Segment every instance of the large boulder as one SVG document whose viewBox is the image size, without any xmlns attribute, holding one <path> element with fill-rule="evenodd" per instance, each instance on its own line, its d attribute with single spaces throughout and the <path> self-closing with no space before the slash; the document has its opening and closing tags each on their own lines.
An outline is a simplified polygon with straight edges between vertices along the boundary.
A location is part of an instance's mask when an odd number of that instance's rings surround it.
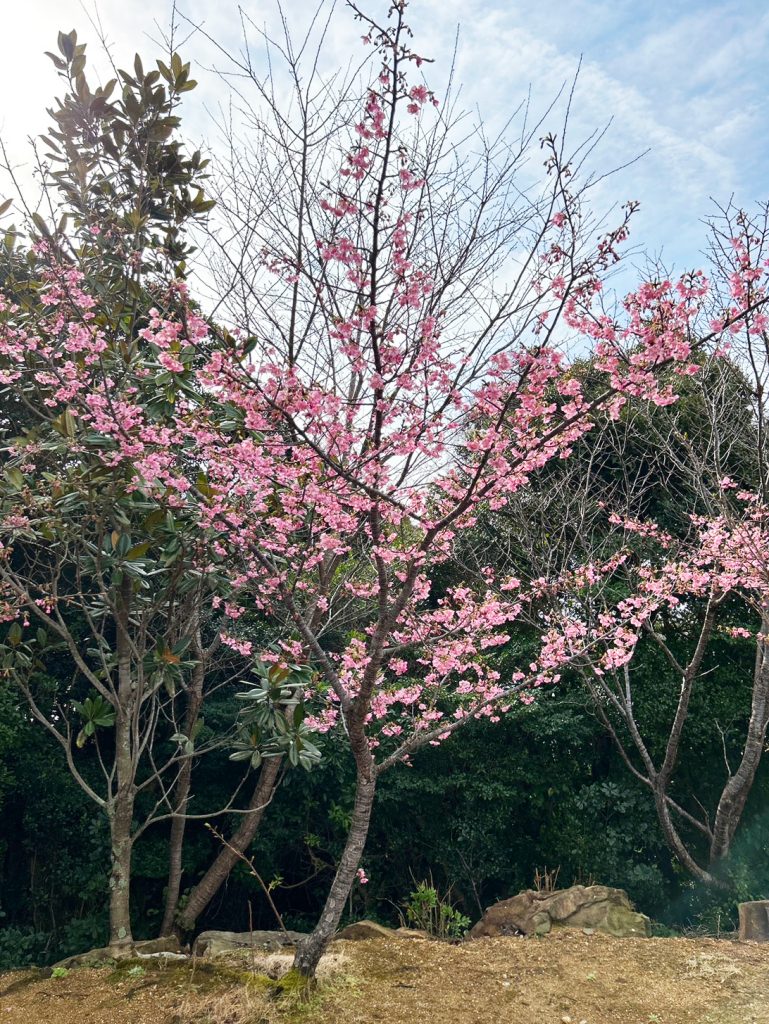
<svg viewBox="0 0 769 1024">
<path fill-rule="evenodd" d="M 214 957 L 222 953 L 251 948 L 274 951 L 286 946 L 293 946 L 304 937 L 304 933 L 289 931 L 275 931 L 263 930 L 239 933 L 213 930 L 200 933 L 195 940 L 192 951 L 194 957 Z"/>
<path fill-rule="evenodd" d="M 470 938 L 491 937 L 503 935 L 545 935 L 554 927 L 572 927 L 600 931 L 618 937 L 647 937 L 651 934 L 649 917 L 636 912 L 624 890 L 595 885 L 591 886 L 574 886 L 568 889 L 543 892 L 528 890 L 488 908 L 482 918 L 469 933 Z"/>
</svg>

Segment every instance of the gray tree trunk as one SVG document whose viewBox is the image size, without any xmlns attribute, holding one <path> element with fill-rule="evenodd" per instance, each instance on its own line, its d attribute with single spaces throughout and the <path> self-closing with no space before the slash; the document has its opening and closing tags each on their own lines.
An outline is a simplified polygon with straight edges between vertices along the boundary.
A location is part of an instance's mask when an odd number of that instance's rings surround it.
<svg viewBox="0 0 769 1024">
<path fill-rule="evenodd" d="M 183 850 L 186 827 L 186 813 L 189 801 L 191 785 L 193 760 L 191 756 L 186 758 L 182 765 L 174 792 L 174 805 L 176 814 L 171 820 L 169 843 L 169 867 L 163 920 L 161 925 L 160 936 L 168 936 L 173 934 L 181 887 Z M 190 738 L 198 718 L 203 699 L 203 684 L 205 676 L 205 667 L 202 662 L 195 668 L 188 695 L 183 730 L 184 735 Z"/>
<path fill-rule="evenodd" d="M 367 838 L 376 785 L 376 780 L 372 769 L 371 756 L 366 751 L 370 768 L 358 773 L 355 799 L 350 828 L 343 853 L 323 910 L 314 931 L 298 944 L 293 967 L 307 978 L 314 977 L 319 961 L 336 931 L 358 869 Z"/>
<path fill-rule="evenodd" d="M 202 878 L 192 890 L 186 904 L 177 917 L 178 929 L 184 933 L 191 932 L 195 927 L 198 918 L 208 906 L 239 859 L 239 854 L 244 854 L 252 842 L 272 796 L 279 776 L 282 758 L 276 757 L 264 759 L 249 805 L 249 812 L 243 815 L 239 827 L 228 841 L 229 847 L 224 845 Z"/>
<path fill-rule="evenodd" d="M 742 757 L 735 773 L 731 775 L 723 789 L 717 809 L 710 852 L 711 863 L 722 861 L 729 855 L 734 837 L 742 817 L 743 811 L 763 755 L 769 721 L 769 653 L 765 643 L 758 641 L 757 648 L 750 717 Z M 762 616 L 761 631 L 765 636 L 769 630 L 769 616 L 765 612 Z"/>
<path fill-rule="evenodd" d="M 131 796 L 119 793 L 109 816 L 109 821 L 111 836 L 111 870 L 109 880 L 110 899 L 109 904 L 109 945 L 114 948 L 129 945 L 133 942 L 130 915 L 130 893 L 132 846 L 131 828 L 133 816 L 133 800 Z"/>
<path fill-rule="evenodd" d="M 107 803 L 111 840 L 110 907 L 110 946 L 126 946 L 132 943 L 130 912 L 130 896 L 133 816 L 135 796 L 134 718 L 138 699 L 131 670 L 131 648 L 129 636 L 130 607 L 132 593 L 130 580 L 127 576 L 121 587 L 116 617 L 116 642 L 118 677 L 118 698 L 115 710 L 115 768 L 116 790 Z"/>
</svg>

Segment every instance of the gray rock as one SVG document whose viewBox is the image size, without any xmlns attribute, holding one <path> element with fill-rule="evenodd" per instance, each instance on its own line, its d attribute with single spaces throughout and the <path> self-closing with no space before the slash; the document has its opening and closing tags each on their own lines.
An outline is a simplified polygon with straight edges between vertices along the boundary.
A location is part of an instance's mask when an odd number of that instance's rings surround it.
<svg viewBox="0 0 769 1024">
<path fill-rule="evenodd" d="M 185 960 L 189 959 L 189 954 L 162 951 L 158 952 L 144 953 L 138 951 L 136 955 L 140 959 L 156 959 L 166 961 L 175 960 L 173 961 Z"/>
<path fill-rule="evenodd" d="M 395 930 L 394 935 L 399 938 L 406 939 L 415 939 L 428 940 L 432 938 L 426 930 L 420 929 L 414 929 L 406 927 L 400 927 Z"/>
<path fill-rule="evenodd" d="M 739 919 L 739 941 L 757 941 L 764 942 L 769 941 L 769 900 L 742 902 L 738 905 Z"/>
<path fill-rule="evenodd" d="M 304 937 L 304 933 L 263 930 L 239 933 L 213 930 L 200 933 L 195 940 L 192 951 L 193 956 L 204 957 L 214 957 L 222 953 L 251 948 L 274 951 L 287 946 L 293 946 Z"/>
<path fill-rule="evenodd" d="M 535 936 L 541 936 L 548 934 L 552 927 L 552 920 L 549 914 L 545 912 L 539 912 L 532 915 L 531 922 Z"/>
<path fill-rule="evenodd" d="M 181 947 L 177 938 L 172 936 L 157 939 L 138 941 L 131 944 L 93 949 L 83 953 L 74 955 L 58 962 L 54 966 L 69 969 L 82 966 L 93 966 L 110 961 L 140 957 L 147 957 L 162 954 L 181 955 Z"/>
<path fill-rule="evenodd" d="M 635 911 L 627 895 L 623 890 L 602 886 L 574 886 L 568 889 L 545 892 L 528 890 L 488 908 L 483 917 L 470 932 L 470 938 L 505 935 L 545 935 L 554 927 L 573 927 L 591 931 L 598 931 L 618 937 L 648 937 L 651 933 L 649 918 Z"/>
</svg>

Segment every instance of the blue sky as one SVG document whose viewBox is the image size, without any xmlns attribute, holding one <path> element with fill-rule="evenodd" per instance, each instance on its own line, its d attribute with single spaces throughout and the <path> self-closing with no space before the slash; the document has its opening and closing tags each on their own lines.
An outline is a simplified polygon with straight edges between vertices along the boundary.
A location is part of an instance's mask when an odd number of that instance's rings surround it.
<svg viewBox="0 0 769 1024">
<path fill-rule="evenodd" d="M 570 124 L 574 141 L 614 119 L 594 163 L 599 170 L 621 165 L 649 148 L 649 154 L 602 184 L 598 201 L 606 207 L 630 198 L 642 201 L 633 240 L 680 269 L 700 264 L 705 234 L 700 219 L 711 210 L 710 197 L 746 204 L 769 197 L 769 179 L 763 169 L 769 155 L 769 4 L 764 0 L 689 3 L 635 2 L 628 0 L 412 0 L 408 17 L 416 33 L 415 47 L 437 61 L 427 74 L 438 87 L 451 56 L 459 24 L 458 73 L 466 106 L 476 106 L 489 123 L 499 124 L 532 86 L 535 107 L 543 108 L 583 60 Z M 94 9 L 90 0 L 27 0 L 4 9 L 4 60 L 0 67 L 0 129 L 16 160 L 24 160 L 24 137 L 45 127 L 44 109 L 58 89 L 55 73 L 41 51 L 54 48 L 56 29 L 77 27 L 83 41 L 93 38 L 84 9 Z M 158 34 L 151 21 L 167 22 L 170 4 L 163 0 L 99 0 L 99 12 L 118 61 L 126 63 L 137 49 L 150 58 Z M 225 43 L 236 41 L 237 6 L 234 0 L 178 0 L 179 9 Z M 216 77 L 203 71 L 196 75 L 202 84 L 189 103 L 188 128 L 201 138 L 210 130 L 202 104 L 216 105 L 223 93 Z M 344 62 L 361 32 L 339 2 L 327 55 L 330 64 Z M 241 0 L 256 22 L 275 23 L 275 5 L 269 0 Z M 192 39 L 184 49 L 186 58 L 209 66 L 215 59 L 204 39 Z M 304 0 L 285 0 L 284 6 L 294 24 L 301 25 L 314 5 Z M 385 0 L 367 0 L 369 10 L 385 9 Z"/>
</svg>

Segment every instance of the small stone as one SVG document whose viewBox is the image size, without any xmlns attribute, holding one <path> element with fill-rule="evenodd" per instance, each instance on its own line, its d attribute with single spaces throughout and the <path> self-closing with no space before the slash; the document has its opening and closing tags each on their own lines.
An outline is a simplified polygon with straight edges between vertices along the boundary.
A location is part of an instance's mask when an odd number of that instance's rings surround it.
<svg viewBox="0 0 769 1024">
<path fill-rule="evenodd" d="M 596 930 L 593 928 L 587 928 L 587 927 L 582 929 L 583 934 L 587 935 L 588 936 L 594 935 Z"/>
<path fill-rule="evenodd" d="M 143 953 L 137 951 L 137 957 L 140 959 L 151 959 L 174 960 L 186 960 L 190 958 L 187 954 L 163 951 L 159 952 Z"/>
<path fill-rule="evenodd" d="M 427 931 L 419 929 L 412 929 L 404 927 L 400 927 L 395 930 L 394 935 L 402 939 L 429 940 L 431 937 Z"/>
<path fill-rule="evenodd" d="M 394 930 L 381 925 L 375 922 L 364 920 L 349 925 L 337 933 L 334 938 L 351 941 L 361 941 L 371 939 L 376 939 L 393 937 L 395 934 Z"/>
</svg>

